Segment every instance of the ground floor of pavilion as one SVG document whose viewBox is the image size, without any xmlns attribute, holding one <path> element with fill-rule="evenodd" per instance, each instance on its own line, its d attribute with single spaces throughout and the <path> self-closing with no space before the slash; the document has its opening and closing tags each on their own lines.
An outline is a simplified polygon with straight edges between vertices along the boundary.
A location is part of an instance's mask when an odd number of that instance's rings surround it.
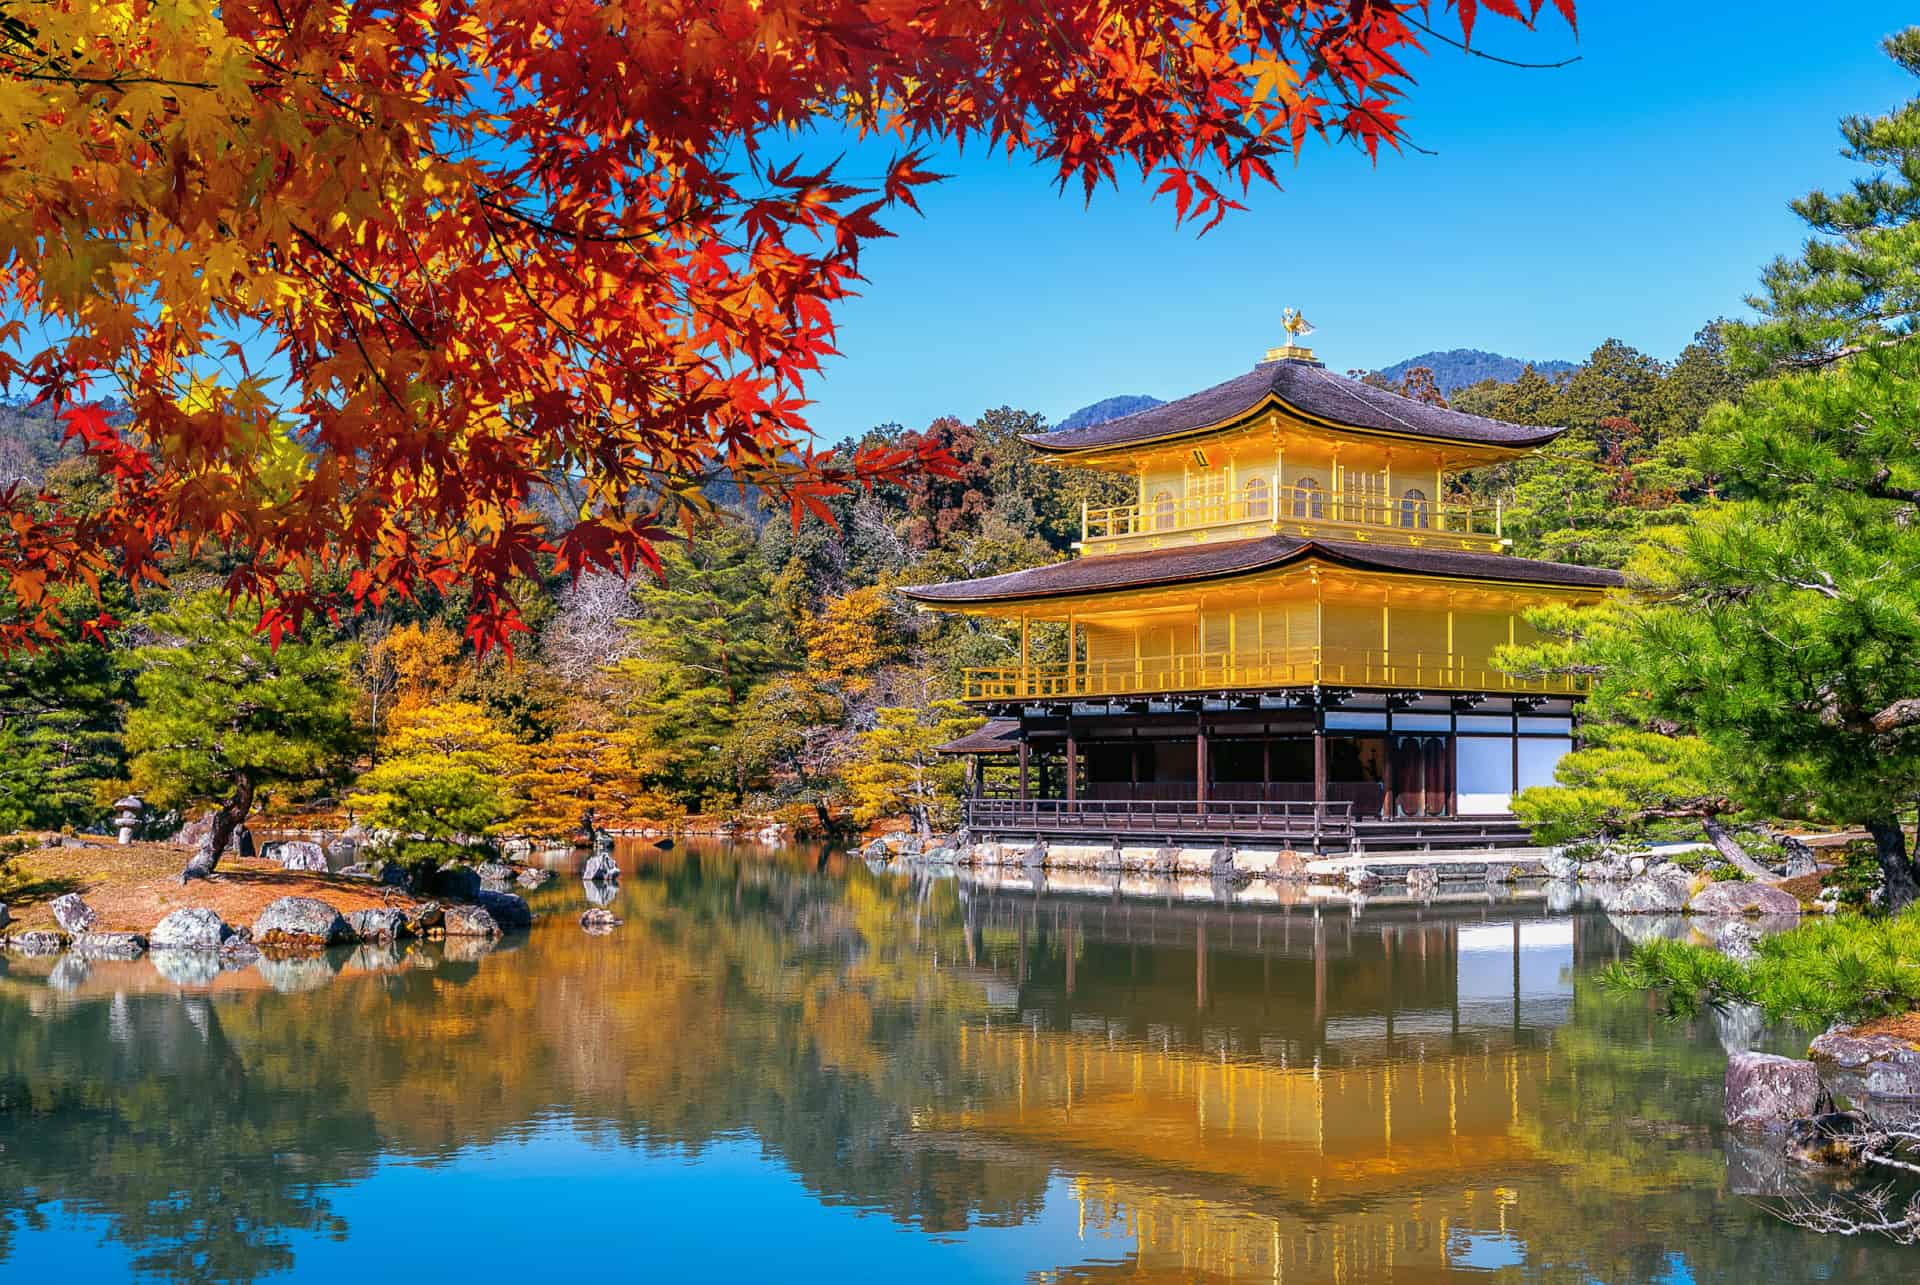
<svg viewBox="0 0 1920 1285">
<path fill-rule="evenodd" d="M 1575 700 L 1569 697 L 1306 689 L 1208 697 L 1175 696 L 1000 706 L 986 727 L 943 748 L 970 758 L 968 826 L 979 837 L 1133 836 L 1139 839 L 1255 839 L 1337 850 L 1356 846 L 1476 846 L 1525 840 L 1510 814 L 1514 794 L 1552 781 L 1555 765 L 1575 744 Z"/>
</svg>

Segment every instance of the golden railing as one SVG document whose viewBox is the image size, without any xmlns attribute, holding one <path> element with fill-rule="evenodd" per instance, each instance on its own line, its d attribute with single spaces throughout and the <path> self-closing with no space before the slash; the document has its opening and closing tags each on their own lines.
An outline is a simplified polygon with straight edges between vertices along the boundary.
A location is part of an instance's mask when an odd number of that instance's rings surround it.
<svg viewBox="0 0 1920 1285">
<path fill-rule="evenodd" d="M 1250 528 L 1245 535 L 1297 529 L 1400 543 L 1432 542 L 1498 548 L 1502 538 L 1503 520 L 1500 506 L 1471 505 L 1369 492 L 1338 491 L 1299 486 L 1270 487 L 1250 496 L 1244 486 L 1230 494 L 1163 499 L 1125 505 L 1084 508 L 1082 542 L 1092 545 L 1111 541 L 1137 542 L 1156 536 L 1242 526 Z"/>
<path fill-rule="evenodd" d="M 1544 694 L 1580 694 L 1586 690 L 1586 676 L 1559 674 L 1523 677 L 1496 670 L 1487 659 L 1432 652 L 1345 651 L 1317 647 L 1247 652 L 1221 651 L 1131 659 L 968 669 L 963 677 L 966 700 L 1056 699 L 1321 685 Z"/>
</svg>

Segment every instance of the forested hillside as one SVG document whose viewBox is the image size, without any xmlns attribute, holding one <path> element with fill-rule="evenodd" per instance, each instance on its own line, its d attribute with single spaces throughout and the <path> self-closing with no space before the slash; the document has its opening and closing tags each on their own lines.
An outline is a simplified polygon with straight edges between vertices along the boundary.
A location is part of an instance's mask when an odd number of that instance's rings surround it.
<svg viewBox="0 0 1920 1285">
<path fill-rule="evenodd" d="M 926 751 L 970 724 L 953 699 L 965 667 L 1005 664 L 1018 654 L 1015 636 L 990 622 L 917 612 L 894 591 L 903 584 L 994 574 L 1070 556 L 1082 505 L 1128 499 L 1127 481 L 1039 464 L 1020 436 L 1047 427 L 1039 416 L 1003 406 L 969 423 L 945 417 L 919 430 L 885 428 L 839 448 L 942 446 L 960 463 L 957 474 L 828 499 L 832 521 L 792 522 L 727 484 L 707 487 L 715 510 L 664 547 L 664 575 L 549 577 L 555 593 L 523 602 L 532 630 L 511 658 L 477 659 L 461 628 L 468 604 L 457 600 L 391 601 L 380 613 L 310 625 L 306 641 L 277 651 L 220 621 L 218 589 L 236 556 L 210 550 L 170 566 L 170 585 L 116 605 L 126 625 L 106 646 L 82 641 L 0 662 L 0 826 L 89 824 L 126 788 L 186 810 L 230 800 L 232 774 L 209 748 L 192 765 L 164 747 L 208 738 L 221 712 L 193 706 L 158 719 L 142 695 L 162 692 L 155 668 L 179 651 L 245 655 L 261 675 L 294 667 L 302 677 L 287 706 L 254 715 L 309 728 L 315 744 L 280 747 L 296 767 L 255 776 L 270 802 L 331 801 L 418 827 L 420 782 L 464 781 L 464 827 L 565 829 L 589 806 L 609 821 L 669 820 L 683 813 L 778 815 L 797 821 L 916 812 L 935 822 L 958 769 Z M 1518 422 L 1568 424 L 1572 431 L 1539 457 L 1459 479 L 1467 493 L 1503 503 L 1517 554 L 1619 566 L 1636 535 L 1714 488 L 1690 450 L 1704 409 L 1736 387 L 1713 329 L 1669 362 L 1609 340 L 1572 376 L 1550 377 L 1528 367 L 1511 381 L 1482 380 L 1455 393 L 1454 406 Z M 92 485 L 73 464 L 52 471 L 53 486 L 77 493 Z M 1440 396 L 1413 370 L 1401 386 L 1415 396 Z"/>
</svg>

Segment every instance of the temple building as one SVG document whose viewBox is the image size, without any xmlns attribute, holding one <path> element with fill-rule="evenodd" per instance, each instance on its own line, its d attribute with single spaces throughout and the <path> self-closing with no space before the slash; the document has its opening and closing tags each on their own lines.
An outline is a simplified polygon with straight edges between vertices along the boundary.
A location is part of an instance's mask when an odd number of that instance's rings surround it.
<svg viewBox="0 0 1920 1285">
<path fill-rule="evenodd" d="M 1508 424 L 1423 403 L 1329 372 L 1298 340 L 1303 324 L 1289 314 L 1290 340 L 1243 375 L 1179 400 L 1096 425 L 1026 439 L 1051 464 L 1121 473 L 1134 481 L 1133 503 L 1085 510 L 1076 558 L 1012 573 L 907 589 L 923 607 L 1018 622 L 1020 652 L 1004 666 L 966 672 L 964 698 L 991 721 L 946 750 L 974 757 L 969 823 L 976 836 L 1264 839 L 1313 850 L 1524 843 L 1509 809 L 1515 791 L 1551 781 L 1555 762 L 1573 746 L 1582 683 L 1568 675 L 1516 676 L 1493 666 L 1496 648 L 1534 637 L 1523 613 L 1549 602 L 1592 602 L 1621 580 L 1614 571 L 1514 557 L 1498 509 L 1447 502 L 1449 476 L 1524 456 L 1564 431 Z"/>
</svg>

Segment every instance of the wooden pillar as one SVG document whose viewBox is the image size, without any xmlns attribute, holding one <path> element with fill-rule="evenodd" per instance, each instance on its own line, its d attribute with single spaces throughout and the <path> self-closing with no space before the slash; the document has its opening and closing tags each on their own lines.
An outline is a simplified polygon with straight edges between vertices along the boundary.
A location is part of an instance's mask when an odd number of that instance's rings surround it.
<svg viewBox="0 0 1920 1285">
<path fill-rule="evenodd" d="M 1019 798 L 1024 801 L 1030 799 L 1030 776 L 1031 748 L 1029 742 L 1023 737 L 1019 744 L 1018 754 L 1019 774 Z"/>
<path fill-rule="evenodd" d="M 1077 801 L 1077 742 L 1071 722 L 1069 720 L 1065 741 L 1065 773 L 1064 796 L 1069 806 Z"/>
<path fill-rule="evenodd" d="M 1209 794 L 1209 769 L 1208 738 L 1203 718 L 1196 722 L 1196 799 L 1203 804 L 1207 801 Z"/>
<path fill-rule="evenodd" d="M 1314 844 L 1317 852 L 1321 843 L 1321 833 L 1327 799 L 1328 775 L 1326 748 L 1326 735 L 1324 709 L 1316 709 L 1315 718 L 1313 760 Z"/>
</svg>

